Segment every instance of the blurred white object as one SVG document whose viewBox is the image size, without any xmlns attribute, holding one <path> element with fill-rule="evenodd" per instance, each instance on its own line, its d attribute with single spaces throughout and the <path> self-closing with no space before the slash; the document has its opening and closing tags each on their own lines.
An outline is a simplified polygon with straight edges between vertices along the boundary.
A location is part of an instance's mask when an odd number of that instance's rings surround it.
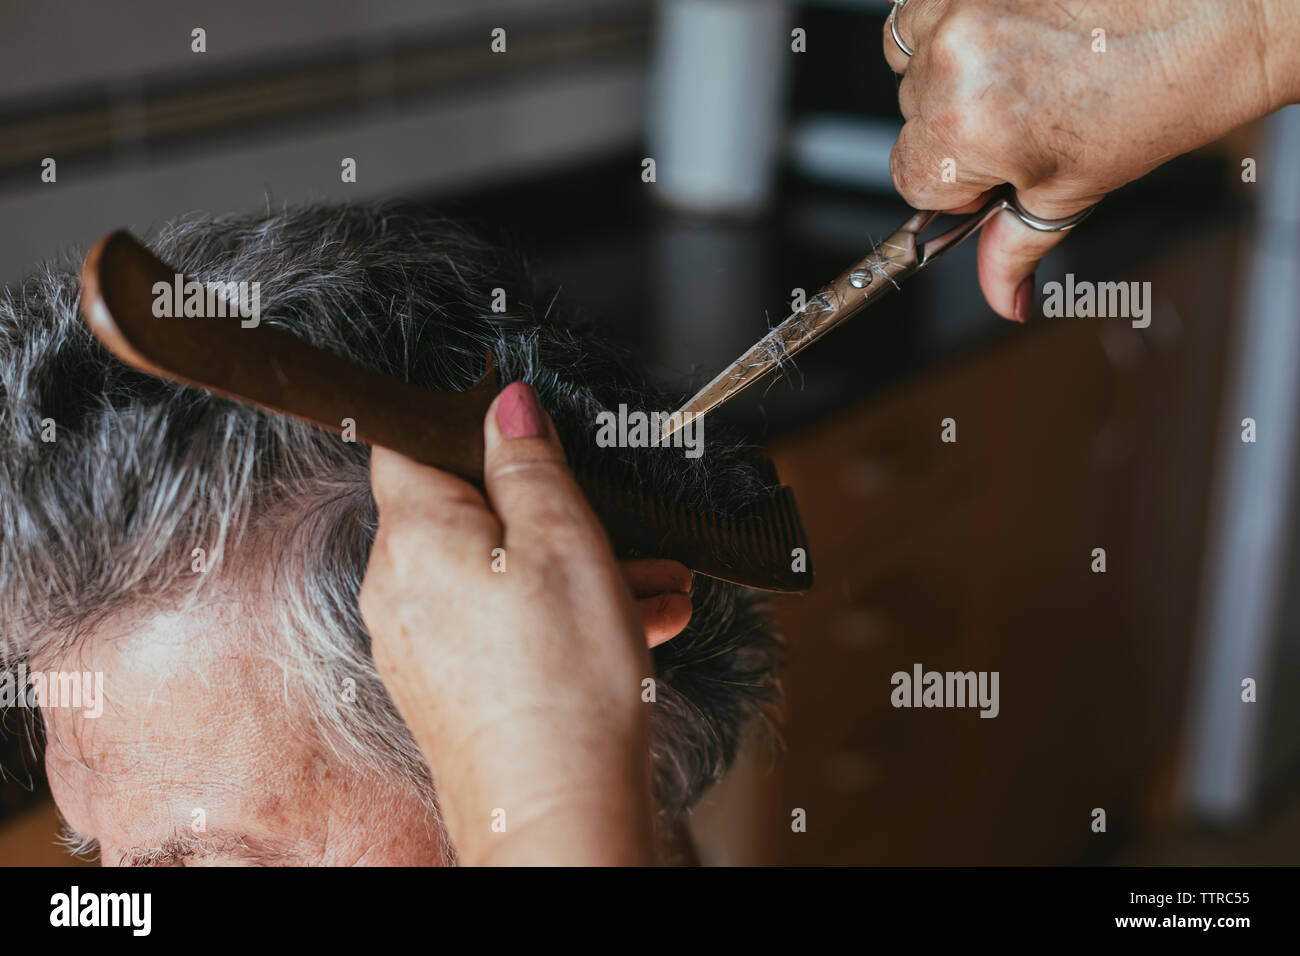
<svg viewBox="0 0 1300 956">
<path fill-rule="evenodd" d="M 658 198 L 674 206 L 705 213 L 751 214 L 759 211 L 770 197 L 780 142 L 785 82 L 792 53 L 786 0 L 661 0 L 648 135 L 649 157 L 655 159 Z"/>
<path fill-rule="evenodd" d="M 1297 492 L 1297 452 L 1300 448 L 1300 321 L 1300 185 L 1286 165 L 1300 150 L 1300 106 L 1290 106 L 1263 121 L 1266 154 L 1258 158 L 1261 169 L 1275 170 L 1260 176 L 1258 219 L 1243 280 L 1244 310 L 1238 322 L 1234 377 L 1226 397 L 1222 430 L 1224 453 L 1218 465 L 1216 519 L 1203 590 L 1202 631 L 1191 685 L 1188 741 L 1183 783 L 1186 808 L 1195 816 L 1226 825 L 1241 823 L 1260 805 L 1271 785 L 1288 776 L 1300 761 L 1300 731 L 1294 718 L 1299 687 L 1295 579 L 1299 570 L 1292 535 L 1300 514 Z M 1260 437 L 1255 444 L 1242 443 L 1239 434 L 1245 417 L 1257 419 Z M 1257 682 L 1258 703 L 1243 703 L 1241 681 L 1249 677 Z"/>
<path fill-rule="evenodd" d="M 893 192 L 893 185 L 890 164 L 890 155 L 901 128 L 901 122 L 829 115 L 808 117 L 797 124 L 790 135 L 790 158 L 798 172 L 810 178 L 836 184 Z"/>
</svg>

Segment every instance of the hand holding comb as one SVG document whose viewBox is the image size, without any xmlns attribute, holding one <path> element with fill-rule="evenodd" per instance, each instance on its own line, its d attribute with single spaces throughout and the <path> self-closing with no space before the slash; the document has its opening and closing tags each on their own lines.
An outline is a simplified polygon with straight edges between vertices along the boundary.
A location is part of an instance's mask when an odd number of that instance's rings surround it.
<svg viewBox="0 0 1300 956">
<path fill-rule="evenodd" d="M 93 334 L 116 358 L 145 373 L 288 415 L 341 434 L 344 418 L 355 420 L 357 437 L 461 477 L 481 488 L 483 479 L 483 419 L 500 386 L 490 353 L 482 380 L 464 392 L 442 392 L 411 385 L 334 355 L 270 326 L 241 327 L 238 317 L 158 317 L 154 311 L 156 284 L 172 287 L 180 273 L 155 257 L 126 231 L 117 231 L 101 239 L 87 255 L 82 272 L 81 310 Z M 698 573 L 763 590 L 796 591 L 812 586 L 812 569 L 795 571 L 794 550 L 808 548 L 791 490 L 776 485 L 774 468 L 765 463 L 775 490 L 743 514 L 725 517 L 696 512 L 644 492 L 584 456 L 573 462 L 575 476 L 601 519 L 618 555 L 676 559 Z"/>
</svg>

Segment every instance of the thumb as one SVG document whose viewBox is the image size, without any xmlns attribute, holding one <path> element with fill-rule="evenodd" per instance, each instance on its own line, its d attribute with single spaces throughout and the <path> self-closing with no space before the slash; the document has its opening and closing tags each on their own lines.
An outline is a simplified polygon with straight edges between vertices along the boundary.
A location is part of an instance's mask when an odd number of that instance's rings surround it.
<svg viewBox="0 0 1300 956">
<path fill-rule="evenodd" d="M 484 475 L 485 488 L 494 511 L 504 526 L 506 543 L 527 543 L 534 546 L 549 546 L 561 534 L 565 548 L 602 548 L 613 556 L 604 531 L 567 464 L 563 450 L 551 420 L 541 406 L 531 385 L 516 381 L 503 389 L 489 408 L 484 425 L 485 444 Z"/>
<path fill-rule="evenodd" d="M 1048 232 L 1035 229 L 1027 225 L 1013 212 L 1005 209 L 986 224 L 980 235 L 978 251 L 978 272 L 981 289 L 989 305 L 1002 317 L 1025 323 L 1033 314 L 1036 300 L 1035 271 L 1040 261 L 1068 235 L 1070 231 Z M 1053 219 L 1065 218 L 1093 206 L 1096 201 L 1053 202 L 1030 191 L 1020 198 L 1035 216 Z"/>
<path fill-rule="evenodd" d="M 1003 318 L 1026 323 L 1034 312 L 1036 295 L 1034 275 L 1038 264 L 1068 233 L 1052 233 L 1035 230 L 1021 222 L 1013 212 L 1003 211 L 986 224 L 980 236 L 978 251 L 978 273 L 981 290 L 991 308 Z"/>
</svg>

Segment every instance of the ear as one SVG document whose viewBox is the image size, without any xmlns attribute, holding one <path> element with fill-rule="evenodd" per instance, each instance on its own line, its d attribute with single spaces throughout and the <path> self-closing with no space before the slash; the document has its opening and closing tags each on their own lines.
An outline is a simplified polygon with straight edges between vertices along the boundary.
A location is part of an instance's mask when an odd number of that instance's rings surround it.
<svg viewBox="0 0 1300 956">
<path fill-rule="evenodd" d="M 661 559 L 629 559 L 621 562 L 622 569 L 643 618 L 648 646 L 652 648 L 670 640 L 682 632 L 690 621 L 693 610 L 689 594 L 692 580 L 692 572 L 679 562 Z"/>
</svg>

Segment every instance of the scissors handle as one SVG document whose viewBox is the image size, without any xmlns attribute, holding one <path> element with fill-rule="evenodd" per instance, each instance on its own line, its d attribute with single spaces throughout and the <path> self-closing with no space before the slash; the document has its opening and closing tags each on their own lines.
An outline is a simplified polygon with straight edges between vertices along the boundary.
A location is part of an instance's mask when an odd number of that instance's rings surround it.
<svg viewBox="0 0 1300 956">
<path fill-rule="evenodd" d="M 1025 225 L 1037 231 L 1051 233 L 1064 232 L 1072 229 L 1087 218 L 1096 207 L 1091 206 L 1071 216 L 1054 220 L 1038 217 L 1024 207 L 1014 187 L 1008 184 L 996 189 L 981 209 L 962 220 L 943 233 L 921 244 L 918 249 L 918 270 L 960 243 L 987 223 L 992 217 L 1005 210 L 1014 214 Z M 917 211 L 901 229 L 919 235 L 940 213 L 933 211 Z"/>
</svg>

